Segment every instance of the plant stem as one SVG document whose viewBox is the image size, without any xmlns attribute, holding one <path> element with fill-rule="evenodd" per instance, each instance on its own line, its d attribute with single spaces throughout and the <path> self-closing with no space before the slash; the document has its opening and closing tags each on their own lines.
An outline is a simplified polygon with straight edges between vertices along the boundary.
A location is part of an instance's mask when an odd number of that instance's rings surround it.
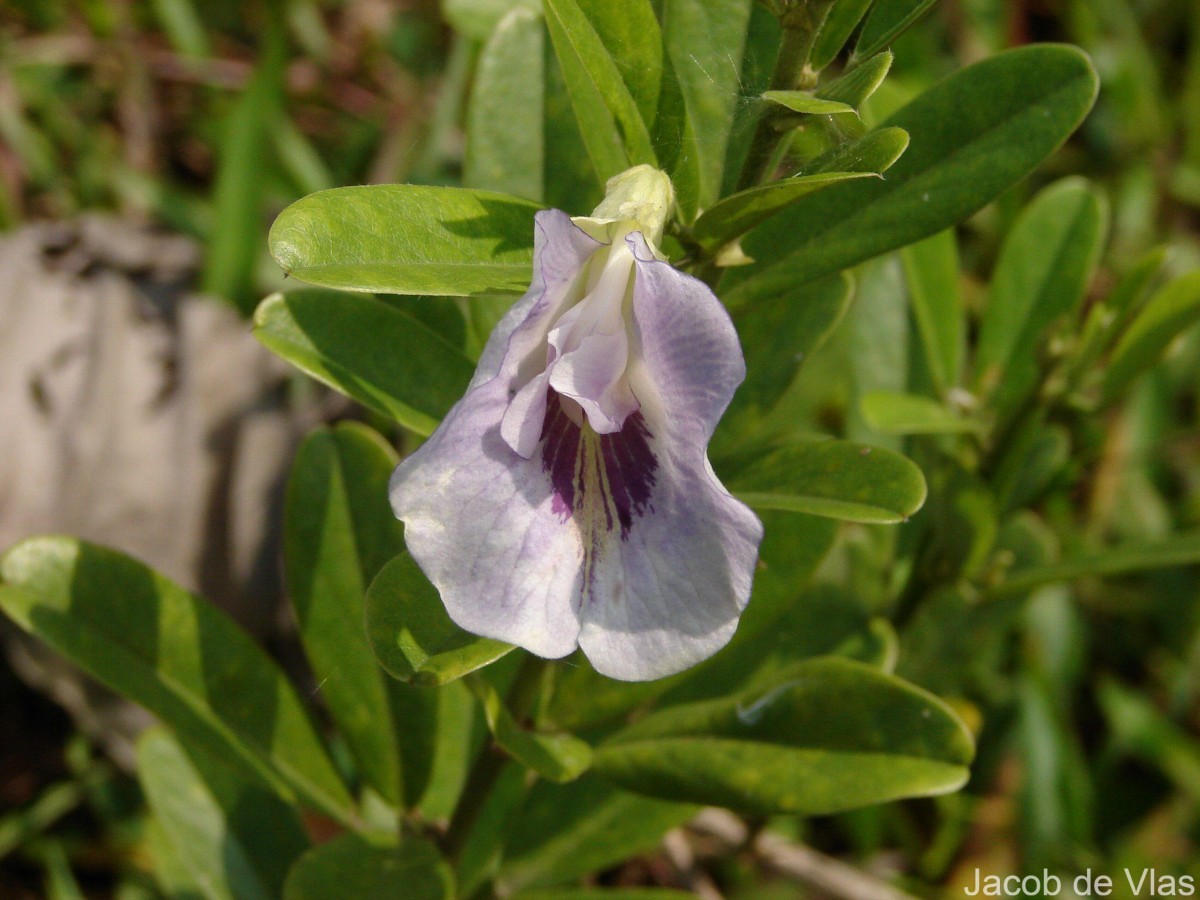
<svg viewBox="0 0 1200 900">
<path fill-rule="evenodd" d="M 443 851 L 451 859 L 455 859 L 461 852 L 472 829 L 483 810 L 496 782 L 509 760 L 507 754 L 490 740 L 481 751 L 471 768 L 446 832 L 440 843 Z M 519 722 L 527 718 L 539 696 L 547 661 L 527 653 L 506 697 L 506 703 L 514 719 Z"/>
<path fill-rule="evenodd" d="M 806 77 L 805 71 L 816 36 L 832 4 L 831 0 L 801 0 L 781 16 L 783 31 L 781 44 L 769 84 L 769 90 L 796 90 Z M 773 127 L 774 111 L 765 108 L 758 120 L 737 185 L 736 190 L 741 191 L 763 182 L 772 174 L 771 162 L 776 146 L 784 136 Z"/>
</svg>

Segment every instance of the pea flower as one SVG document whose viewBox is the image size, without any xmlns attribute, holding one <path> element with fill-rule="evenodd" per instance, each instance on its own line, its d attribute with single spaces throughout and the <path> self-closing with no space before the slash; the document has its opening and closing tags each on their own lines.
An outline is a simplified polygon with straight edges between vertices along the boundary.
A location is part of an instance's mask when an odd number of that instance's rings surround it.
<svg viewBox="0 0 1200 900">
<path fill-rule="evenodd" d="M 723 488 L 708 462 L 706 445 L 746 371 L 737 335 L 724 307 L 705 284 L 672 268 L 656 249 L 674 198 L 668 177 L 646 165 L 610 179 L 606 197 L 591 217 L 573 219 L 554 209 L 536 214 L 533 283 L 492 332 L 466 394 L 427 441 L 397 467 L 390 484 L 390 503 L 404 523 L 408 550 L 439 591 L 450 617 L 467 631 L 517 644 L 542 657 L 559 658 L 580 647 L 598 672 L 623 680 L 647 680 L 675 673 L 713 654 L 731 638 L 748 598 L 763 528 L 752 512 Z"/>
</svg>

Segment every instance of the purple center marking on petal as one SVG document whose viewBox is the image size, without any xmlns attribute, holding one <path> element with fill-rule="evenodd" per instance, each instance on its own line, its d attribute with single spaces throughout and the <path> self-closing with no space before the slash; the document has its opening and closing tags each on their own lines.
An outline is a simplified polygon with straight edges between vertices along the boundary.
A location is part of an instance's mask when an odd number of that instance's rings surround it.
<svg viewBox="0 0 1200 900">
<path fill-rule="evenodd" d="M 552 511 L 563 521 L 569 519 L 574 509 L 576 496 L 576 476 L 581 430 L 566 413 L 557 394 L 549 390 L 541 437 L 543 470 L 549 474 L 553 488 Z"/>
<path fill-rule="evenodd" d="M 598 545 L 597 526 L 603 523 L 602 530 L 610 532 L 619 525 L 621 538 L 626 540 L 636 517 L 653 508 L 651 501 L 658 463 L 650 444 L 653 437 L 640 411 L 630 413 L 620 431 L 601 435 L 574 423 L 565 410 L 560 395 L 550 390 L 542 432 L 542 469 L 549 475 L 553 492 L 552 510 L 564 523 L 573 517 L 585 536 L 585 547 Z"/>
<path fill-rule="evenodd" d="M 601 449 L 611 498 L 618 514 L 622 539 L 626 539 L 632 526 L 633 517 L 653 508 L 650 502 L 658 465 L 649 442 L 653 436 L 639 410 L 628 416 L 621 431 L 600 436 Z"/>
</svg>

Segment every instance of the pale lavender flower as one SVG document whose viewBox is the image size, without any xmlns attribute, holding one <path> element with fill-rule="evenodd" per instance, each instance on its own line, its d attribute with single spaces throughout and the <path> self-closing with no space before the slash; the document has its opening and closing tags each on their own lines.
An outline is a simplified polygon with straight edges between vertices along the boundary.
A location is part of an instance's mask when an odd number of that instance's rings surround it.
<svg viewBox="0 0 1200 900">
<path fill-rule="evenodd" d="M 748 598 L 763 528 L 752 512 L 723 488 L 708 462 L 706 444 L 746 371 L 738 340 L 726 310 L 706 285 L 659 260 L 656 246 L 673 199 L 666 175 L 642 165 L 611 180 L 607 197 L 591 218 L 572 219 L 556 209 L 537 214 L 533 279 L 529 290 L 494 328 L 466 394 L 430 438 L 398 467 L 389 486 L 393 509 L 405 523 L 407 548 L 438 590 L 453 621 L 472 633 L 515 643 L 542 657 L 560 658 L 580 646 L 597 671 L 618 679 L 645 680 L 672 674 L 711 655 L 729 640 Z"/>
</svg>

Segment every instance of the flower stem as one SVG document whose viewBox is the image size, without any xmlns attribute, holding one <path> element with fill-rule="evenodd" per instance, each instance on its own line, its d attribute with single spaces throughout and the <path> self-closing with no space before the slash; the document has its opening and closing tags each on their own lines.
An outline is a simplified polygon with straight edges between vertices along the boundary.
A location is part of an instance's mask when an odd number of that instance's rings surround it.
<svg viewBox="0 0 1200 900">
<path fill-rule="evenodd" d="M 832 0 L 799 0 L 781 14 L 781 23 L 783 28 L 781 44 L 769 84 L 769 90 L 794 90 L 805 86 L 811 75 L 806 69 L 814 42 L 832 4 Z M 787 135 L 774 129 L 775 112 L 765 107 L 757 123 L 737 185 L 736 190 L 741 191 L 766 181 L 773 172 L 772 160 L 776 146 Z"/>
<path fill-rule="evenodd" d="M 471 831 L 483 810 L 496 782 L 509 760 L 508 755 L 493 742 L 488 742 L 483 748 L 471 768 L 445 834 L 440 843 L 444 853 L 453 860 L 460 854 Z M 529 716 L 539 695 L 548 661 L 527 653 L 506 697 L 506 704 L 514 719 L 520 722 Z"/>
</svg>

